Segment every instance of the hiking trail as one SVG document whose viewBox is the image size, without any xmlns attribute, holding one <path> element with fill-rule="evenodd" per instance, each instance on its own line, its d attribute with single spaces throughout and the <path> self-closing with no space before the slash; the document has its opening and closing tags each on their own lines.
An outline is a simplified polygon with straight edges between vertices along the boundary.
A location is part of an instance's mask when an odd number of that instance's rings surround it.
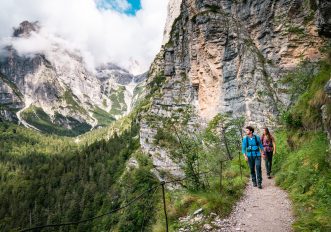
<svg viewBox="0 0 331 232">
<path fill-rule="evenodd" d="M 262 174 L 263 178 L 262 185 L 262 189 L 258 189 L 257 187 L 253 187 L 251 180 L 250 180 L 240 201 L 237 203 L 229 217 L 222 219 L 217 219 L 211 223 L 217 226 L 219 228 L 211 231 L 230 231 L 269 232 L 287 232 L 292 231 L 291 225 L 294 220 L 291 203 L 285 191 L 276 186 L 274 178 L 268 179 L 266 175 L 264 160 L 262 166 Z"/>
</svg>

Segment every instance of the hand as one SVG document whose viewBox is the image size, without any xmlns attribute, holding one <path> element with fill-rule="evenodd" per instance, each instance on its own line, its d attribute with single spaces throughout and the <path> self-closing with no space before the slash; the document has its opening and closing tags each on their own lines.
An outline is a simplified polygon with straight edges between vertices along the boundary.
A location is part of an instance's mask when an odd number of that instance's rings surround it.
<svg viewBox="0 0 331 232">
<path fill-rule="evenodd" d="M 262 156 L 265 160 L 266 156 L 264 153 L 263 154 L 262 152 Z"/>
<path fill-rule="evenodd" d="M 248 158 L 245 154 L 244 156 L 246 161 L 248 161 Z"/>
</svg>

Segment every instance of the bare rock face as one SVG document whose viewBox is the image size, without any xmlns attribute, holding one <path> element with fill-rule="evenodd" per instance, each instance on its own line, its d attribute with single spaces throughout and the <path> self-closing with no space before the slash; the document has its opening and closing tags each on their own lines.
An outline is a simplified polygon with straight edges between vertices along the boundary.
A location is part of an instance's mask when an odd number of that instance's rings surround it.
<svg viewBox="0 0 331 232">
<path fill-rule="evenodd" d="M 14 29 L 13 37 L 29 37 L 32 31 L 33 32 L 38 32 L 40 30 L 40 26 L 39 26 L 38 22 L 30 23 L 32 22 L 26 21 L 22 21 L 24 22 L 20 23 L 19 27 Z"/>
<path fill-rule="evenodd" d="M 273 119 L 282 109 L 290 104 L 289 100 L 279 79 L 287 72 L 293 69 L 304 59 L 308 59 L 312 61 L 317 61 L 322 57 L 319 48 L 326 44 L 326 38 L 318 36 L 320 29 L 316 25 L 314 20 L 316 10 L 303 1 L 284 0 L 280 1 L 223 1 L 201 0 L 197 1 L 187 0 L 182 3 L 181 13 L 173 26 L 171 37 L 169 41 L 165 46 L 164 60 L 165 64 L 164 74 L 174 79 L 180 73 L 184 73 L 188 77 L 191 90 L 194 94 L 197 108 L 201 117 L 208 120 L 220 112 L 229 113 L 234 116 L 245 115 L 250 123 L 272 125 Z"/>
<path fill-rule="evenodd" d="M 321 0 L 317 1 L 318 6 L 317 26 L 318 26 L 319 34 L 330 38 L 331 36 L 331 2 L 327 0 Z"/>
<path fill-rule="evenodd" d="M 165 26 L 164 31 L 163 40 L 162 44 L 164 44 L 169 41 L 170 35 L 170 34 L 174 20 L 179 16 L 180 12 L 180 8 L 182 1 L 183 0 L 169 0 L 167 12 L 167 17 Z"/>
<path fill-rule="evenodd" d="M 219 113 L 229 114 L 233 117 L 245 116 L 246 123 L 260 128 L 264 126 L 272 127 L 276 125 L 276 119 L 280 112 L 287 109 L 291 102 L 285 85 L 280 81 L 282 77 L 299 65 L 302 60 L 319 61 L 323 56 L 319 49 L 327 44 L 328 40 L 325 36 L 329 19 L 325 10 L 319 7 L 328 5 L 325 0 L 316 5 L 309 3 L 315 1 L 291 0 L 281 0 L 277 1 L 267 0 L 262 1 L 252 0 L 241 1 L 223 0 L 182 0 L 180 15 L 173 23 L 169 41 L 164 45 L 160 55 L 164 58 L 157 58 L 154 64 L 156 72 L 151 71 L 149 81 L 153 80 L 160 72 L 164 75 L 166 80 L 161 88 L 161 92 L 154 100 L 149 113 L 149 118 L 160 117 L 153 123 L 146 121 L 142 123 L 141 143 L 146 152 L 153 154 L 161 154 L 162 159 L 170 163 L 171 158 L 164 153 L 160 152 L 158 147 L 153 145 L 153 137 L 156 133 L 158 127 L 162 127 L 162 118 L 184 117 L 181 112 L 191 109 L 192 114 L 199 116 L 191 121 L 199 122 L 208 121 Z M 163 167 L 156 156 L 155 161 L 155 167 Z"/>
</svg>

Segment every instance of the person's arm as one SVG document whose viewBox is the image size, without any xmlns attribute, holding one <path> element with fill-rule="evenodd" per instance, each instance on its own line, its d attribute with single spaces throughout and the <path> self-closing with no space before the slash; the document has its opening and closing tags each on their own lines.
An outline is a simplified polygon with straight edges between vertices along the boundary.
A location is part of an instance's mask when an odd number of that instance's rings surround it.
<svg viewBox="0 0 331 232">
<path fill-rule="evenodd" d="M 277 154 L 276 153 L 276 143 L 274 137 L 272 137 L 273 149 L 273 155 Z"/>
<path fill-rule="evenodd" d="M 244 155 L 246 162 L 248 159 L 248 158 L 246 154 L 246 139 L 245 141 L 246 137 L 244 137 L 242 141 L 242 154 Z"/>
<path fill-rule="evenodd" d="M 265 156 L 264 151 L 264 149 L 260 136 L 257 136 L 257 139 L 259 144 L 259 148 L 261 153 L 263 157 Z"/>
</svg>

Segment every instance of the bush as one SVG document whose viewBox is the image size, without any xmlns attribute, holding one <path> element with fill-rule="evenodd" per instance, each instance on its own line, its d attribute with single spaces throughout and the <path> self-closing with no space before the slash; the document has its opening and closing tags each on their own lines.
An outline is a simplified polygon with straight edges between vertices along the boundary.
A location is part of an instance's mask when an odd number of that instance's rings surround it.
<svg viewBox="0 0 331 232">
<path fill-rule="evenodd" d="M 290 111 L 286 111 L 281 114 L 281 119 L 282 123 L 286 125 L 287 127 L 292 128 L 301 128 L 302 126 L 301 116 L 299 115 L 294 116 Z"/>
</svg>

